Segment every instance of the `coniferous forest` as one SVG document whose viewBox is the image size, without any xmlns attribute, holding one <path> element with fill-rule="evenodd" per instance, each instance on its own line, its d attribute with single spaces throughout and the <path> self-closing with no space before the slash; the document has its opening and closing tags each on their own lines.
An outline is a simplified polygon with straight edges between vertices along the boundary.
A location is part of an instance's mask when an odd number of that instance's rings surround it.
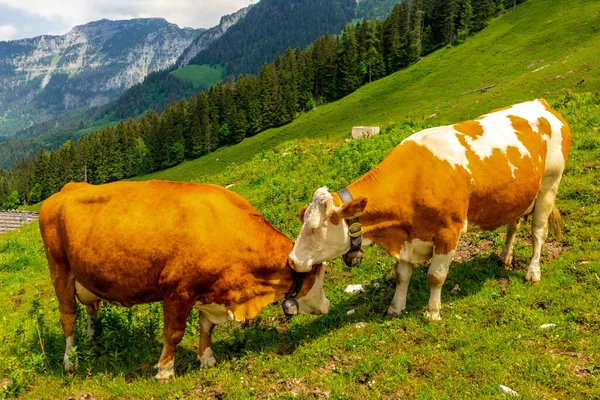
<svg viewBox="0 0 600 400">
<path fill-rule="evenodd" d="M 70 140 L 56 151 L 42 151 L 17 163 L 8 171 L 0 170 L 0 204 L 7 209 L 44 200 L 70 181 L 85 181 L 96 184 L 105 183 L 167 168 L 214 151 L 219 147 L 236 144 L 267 129 L 289 123 L 302 112 L 307 112 L 322 103 L 334 101 L 353 92 L 361 86 L 395 72 L 442 46 L 458 44 L 472 34 L 485 28 L 489 20 L 500 12 L 515 6 L 515 0 L 408 0 L 394 6 L 392 13 L 384 20 L 366 20 L 346 26 L 340 34 L 321 36 L 305 49 L 289 49 L 269 64 L 264 64 L 258 74 L 231 78 L 187 99 L 170 103 L 161 114 L 149 109 L 141 118 L 127 120 L 91 133 L 77 141 Z"/>
</svg>

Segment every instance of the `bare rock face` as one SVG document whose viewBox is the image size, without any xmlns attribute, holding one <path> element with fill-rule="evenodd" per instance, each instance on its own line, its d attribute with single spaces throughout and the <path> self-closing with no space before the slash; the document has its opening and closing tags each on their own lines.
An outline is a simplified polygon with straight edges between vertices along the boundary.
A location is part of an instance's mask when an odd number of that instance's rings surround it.
<svg viewBox="0 0 600 400">
<path fill-rule="evenodd" d="M 0 119 L 27 121 L 26 115 L 46 112 L 50 114 L 78 107 L 100 105 L 112 100 L 128 88 L 140 82 L 151 72 L 167 68 L 175 62 L 179 56 L 204 30 L 181 28 L 160 18 L 146 18 L 121 21 L 102 20 L 75 27 L 65 35 L 59 36 L 45 35 L 29 39 L 0 42 Z"/>
<path fill-rule="evenodd" d="M 207 30 L 194 40 L 188 48 L 183 53 L 177 62 L 177 68 L 181 68 L 187 66 L 194 57 L 203 50 L 207 48 L 209 44 L 221 37 L 227 30 L 246 15 L 252 6 L 253 5 L 248 6 L 248 7 L 241 9 L 235 13 L 228 15 L 222 17 L 219 25 Z"/>
</svg>

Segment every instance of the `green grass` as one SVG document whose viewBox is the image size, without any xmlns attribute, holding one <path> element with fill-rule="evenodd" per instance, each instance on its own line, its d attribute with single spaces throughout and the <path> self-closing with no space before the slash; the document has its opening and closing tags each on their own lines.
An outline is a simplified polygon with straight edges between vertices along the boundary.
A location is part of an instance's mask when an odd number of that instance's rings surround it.
<svg viewBox="0 0 600 400">
<path fill-rule="evenodd" d="M 222 80 L 224 75 L 225 70 L 222 66 L 196 65 L 190 65 L 176 70 L 170 73 L 181 79 L 189 81 L 197 88 L 208 88 Z"/>
<path fill-rule="evenodd" d="M 188 398 L 222 394 L 230 398 L 253 398 L 257 396 L 293 397 L 295 392 L 305 399 L 327 392 L 334 398 L 414 397 L 421 398 L 504 398 L 497 390 L 499 383 L 511 387 L 526 399 L 553 398 L 594 398 L 600 396 L 600 299 L 597 294 L 600 287 L 600 198 L 597 183 L 600 178 L 600 141 L 597 121 L 600 116 L 600 97 L 597 93 L 564 96 L 552 104 L 570 121 L 574 135 L 573 148 L 558 199 L 559 208 L 565 213 L 566 249 L 557 259 L 544 252 L 542 283 L 534 285 L 523 282 L 531 251 L 528 225 L 520 230 L 516 247 L 516 267 L 508 272 L 496 262 L 504 239 L 496 232 L 469 236 L 473 246 L 488 240 L 492 248 L 478 252 L 470 261 L 453 264 L 442 294 L 443 321 L 431 324 L 422 315 L 428 300 L 426 268 L 416 268 L 409 288 L 407 312 L 394 320 L 383 317 L 394 291 L 393 260 L 377 247 L 368 248 L 362 267 L 349 269 L 339 260 L 331 261 L 325 288 L 332 305 L 328 316 L 299 316 L 286 323 L 278 305 L 266 308 L 257 319 L 245 325 L 227 324 L 214 330 L 214 348 L 219 364 L 213 370 L 199 370 L 194 350 L 198 339 L 197 314 L 190 316 L 187 334 L 177 353 L 177 381 L 166 386 L 154 383 L 152 367 L 161 352 L 161 315 L 159 304 L 124 309 L 106 306 L 101 313 L 103 328 L 99 343 L 92 347 L 85 339 L 85 319 L 80 317 L 77 327 L 80 370 L 73 375 L 64 375 L 61 364 L 64 340 L 36 223 L 17 232 L 0 237 L 0 296 L 7 301 L 0 303 L 0 377 L 14 380 L 5 393 L 30 398 L 62 398 L 84 392 L 99 398 Z M 248 198 L 270 221 L 289 236 L 296 235 L 301 225 L 295 216 L 320 184 L 338 188 L 372 168 L 402 139 L 432 122 L 397 122 L 378 138 L 328 145 L 316 140 L 304 140 L 263 151 L 247 164 L 231 167 L 209 180 L 220 185 L 235 183 L 232 189 Z M 352 296 L 342 292 L 349 283 L 364 283 L 367 292 Z M 46 357 L 42 354 L 37 329 L 39 325 Z M 558 325 L 550 330 L 539 329 L 546 322 Z M 345 315 L 349 309 L 356 309 L 354 316 Z M 359 322 L 367 323 L 362 329 L 353 326 Z M 450 290 L 458 283 L 460 292 Z"/>
<path fill-rule="evenodd" d="M 479 115 L 488 109 L 544 95 L 568 119 L 573 131 L 573 146 L 557 202 L 563 212 L 566 237 L 563 243 L 550 242 L 547 248 L 565 248 L 557 258 L 544 251 L 542 283 L 531 285 L 523 280 L 531 252 L 529 224 L 524 224 L 517 237 L 515 269 L 507 271 L 496 260 L 504 241 L 498 231 L 469 236 L 472 247 L 483 247 L 470 261 L 453 264 L 442 294 L 442 322 L 431 323 L 423 317 L 429 294 L 425 267 L 416 268 L 409 287 L 407 312 L 394 320 L 383 317 L 394 293 L 393 260 L 377 247 L 367 248 L 362 266 L 350 270 L 339 260 L 332 260 L 324 288 L 332 303 L 328 316 L 299 316 L 286 323 L 279 306 L 269 306 L 253 321 L 245 325 L 231 323 L 216 328 L 213 337 L 217 368 L 199 371 L 195 351 L 199 333 L 196 313 L 190 317 L 187 333 L 176 357 L 177 381 L 166 386 L 154 382 L 152 366 L 158 359 L 162 346 L 162 317 L 159 304 L 124 309 L 107 306 L 101 311 L 103 330 L 95 347 L 85 341 L 85 318 L 77 320 L 79 369 L 73 376 L 62 373 L 64 341 L 37 224 L 0 236 L 0 381 L 12 379 L 0 396 L 39 399 L 63 398 L 85 392 L 98 399 L 141 398 L 163 399 L 225 396 L 229 398 L 313 398 L 329 393 L 331 398 L 504 398 L 497 389 L 500 384 L 513 388 L 525 399 L 600 398 L 600 202 L 600 100 L 597 64 L 588 44 L 597 44 L 597 37 L 578 38 L 598 15 L 589 2 L 571 1 L 550 33 L 542 34 L 546 22 L 559 14 L 556 2 L 530 0 L 514 14 L 504 15 L 472 41 L 479 41 L 480 52 L 494 53 L 480 36 L 488 35 L 489 40 L 508 35 L 497 48 L 514 44 L 515 50 L 498 55 L 508 65 L 528 51 L 550 62 L 544 51 L 559 53 L 556 60 L 563 58 L 558 42 L 573 41 L 572 57 L 537 72 L 522 72 L 487 93 L 458 95 L 512 73 L 487 56 L 485 64 L 464 67 L 462 75 L 453 69 L 463 48 L 469 54 L 469 42 L 441 53 L 423 60 L 412 68 L 371 85 L 341 101 L 305 115 L 291 125 L 258 136 L 204 158 L 153 176 L 231 185 L 289 237 L 295 237 L 301 226 L 295 215 L 321 185 L 339 189 L 375 166 L 402 139 L 423 128 Z M 347 143 L 341 140 L 358 121 L 383 124 L 387 127 L 379 137 Z M 343 288 L 352 283 L 364 283 L 367 292 L 357 295 L 346 295 Z M 547 331 L 538 327 L 549 322 L 557 325 Z M 517 22 L 519 13 L 530 20 Z M 357 322 L 365 322 L 364 328 L 355 328 Z M 568 81 L 554 80 L 560 74 Z M 460 292 L 451 290 L 458 283 Z"/>
</svg>

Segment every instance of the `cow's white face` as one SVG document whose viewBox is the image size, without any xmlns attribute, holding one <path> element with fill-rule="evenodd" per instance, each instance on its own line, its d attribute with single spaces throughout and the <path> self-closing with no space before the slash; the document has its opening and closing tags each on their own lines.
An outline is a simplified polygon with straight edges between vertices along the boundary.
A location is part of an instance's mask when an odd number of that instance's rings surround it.
<svg viewBox="0 0 600 400">
<path fill-rule="evenodd" d="M 362 214 L 368 201 L 364 197 L 355 199 L 339 207 L 334 206 L 332 196 L 324 186 L 316 191 L 312 202 L 300 216 L 304 223 L 300 233 L 289 256 L 290 264 L 297 272 L 309 272 L 313 265 L 341 256 L 349 250 L 351 245 L 351 240 L 348 234 L 348 226 L 345 219 L 357 217 Z"/>
<path fill-rule="evenodd" d="M 325 295 L 323 285 L 327 267 L 326 263 L 323 264 L 316 267 L 316 271 L 314 271 L 314 282 L 311 288 L 304 296 L 300 295 L 297 299 L 299 307 L 299 313 L 304 314 L 327 314 L 329 310 L 329 301 Z"/>
</svg>

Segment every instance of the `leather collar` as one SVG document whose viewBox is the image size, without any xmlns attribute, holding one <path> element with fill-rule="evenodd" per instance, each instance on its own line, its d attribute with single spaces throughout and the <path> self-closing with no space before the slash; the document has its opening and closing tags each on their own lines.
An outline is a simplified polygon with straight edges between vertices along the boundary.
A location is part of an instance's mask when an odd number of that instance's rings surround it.
<svg viewBox="0 0 600 400">
<path fill-rule="evenodd" d="M 353 267 L 359 265 L 362 260 L 362 252 L 361 248 L 362 244 L 362 226 L 359 217 L 350 219 L 346 219 L 349 228 L 348 233 L 351 239 L 351 246 L 349 251 L 344 256 L 344 260 L 347 265 Z M 346 203 L 354 199 L 353 198 L 347 187 L 338 191 L 337 193 L 340 197 L 343 203 Z"/>
</svg>

